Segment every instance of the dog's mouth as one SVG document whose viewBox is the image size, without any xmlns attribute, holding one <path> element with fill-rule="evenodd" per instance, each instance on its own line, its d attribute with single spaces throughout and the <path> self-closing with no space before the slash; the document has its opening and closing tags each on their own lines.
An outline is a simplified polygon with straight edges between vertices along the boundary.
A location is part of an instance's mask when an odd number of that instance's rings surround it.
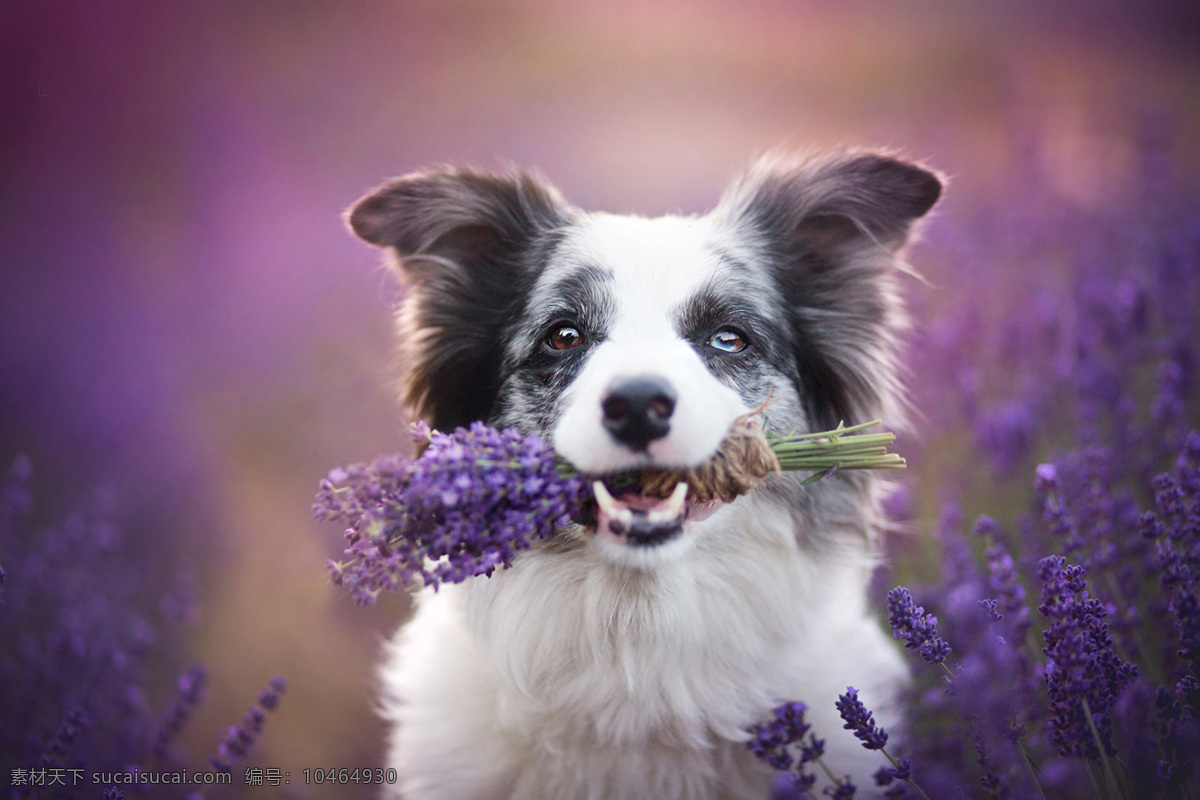
<svg viewBox="0 0 1200 800">
<path fill-rule="evenodd" d="M 781 470 L 780 462 L 762 432 L 761 422 L 755 417 L 765 406 L 737 418 L 719 449 L 700 465 L 684 468 L 652 467 L 600 476 L 591 483 L 595 502 L 585 504 L 575 521 L 604 539 L 635 548 L 657 547 L 684 534 L 685 523 L 698 523 L 713 515 L 720 507 L 751 490 L 770 474 Z"/>
<path fill-rule="evenodd" d="M 684 531 L 684 521 L 701 521 L 715 512 L 722 502 L 716 499 L 701 503 L 688 500 L 688 483 L 679 481 L 666 498 L 647 496 L 638 491 L 630 491 L 628 487 L 610 488 L 604 481 L 596 480 L 592 488 L 596 499 L 595 530 L 598 535 L 638 548 L 656 547 L 680 536 Z"/>
</svg>

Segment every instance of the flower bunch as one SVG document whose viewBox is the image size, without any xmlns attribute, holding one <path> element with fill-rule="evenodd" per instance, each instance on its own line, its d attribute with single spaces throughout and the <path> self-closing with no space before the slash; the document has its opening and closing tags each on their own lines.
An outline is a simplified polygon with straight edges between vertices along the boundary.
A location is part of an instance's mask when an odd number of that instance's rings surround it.
<svg viewBox="0 0 1200 800">
<path fill-rule="evenodd" d="M 382 591 L 399 589 L 416 577 L 429 586 L 462 581 L 510 565 L 515 555 L 579 517 L 593 497 L 590 481 L 557 456 L 545 440 L 510 429 L 499 431 L 478 421 L 450 433 L 436 432 L 420 421 L 411 427 L 419 457 L 411 460 L 396 454 L 334 470 L 322 481 L 314 503 L 315 518 L 345 524 L 345 558 L 327 563 L 334 582 L 347 588 L 359 603 L 372 604 Z M 688 470 L 648 470 L 614 479 L 637 484 L 646 496 L 669 493 L 680 481 L 688 483 L 691 498 L 732 500 L 780 469 L 813 471 L 812 480 L 842 469 L 901 468 L 905 460 L 887 450 L 894 433 L 861 434 L 879 421 L 817 433 L 765 436 L 753 412 L 738 419 L 717 454 L 702 466 Z"/>
<path fill-rule="evenodd" d="M 335 583 L 346 586 L 357 601 L 371 604 L 382 590 L 395 590 L 417 575 L 428 585 L 461 581 L 471 576 L 489 575 L 498 567 L 509 565 L 516 553 L 566 525 L 590 492 L 584 479 L 563 470 L 552 449 L 538 436 L 523 436 L 513 429 L 498 431 L 479 422 L 449 434 L 436 433 L 419 423 L 413 426 L 414 441 L 425 450 L 415 461 L 396 455 L 334 471 L 322 484 L 313 509 L 317 517 L 346 524 L 347 559 L 328 564 Z"/>
</svg>

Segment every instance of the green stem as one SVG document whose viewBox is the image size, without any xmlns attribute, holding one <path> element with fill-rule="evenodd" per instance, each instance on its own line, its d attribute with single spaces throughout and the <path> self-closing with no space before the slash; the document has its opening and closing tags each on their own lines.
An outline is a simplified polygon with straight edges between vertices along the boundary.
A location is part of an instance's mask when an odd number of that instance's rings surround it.
<svg viewBox="0 0 1200 800">
<path fill-rule="evenodd" d="M 1111 796 L 1121 796 L 1120 787 L 1105 748 L 1095 724 L 1087 699 L 1083 698 L 1082 705 L 1090 731 L 1098 749 L 1106 778 L 1106 785 L 1108 790 L 1105 794 Z"/>
<path fill-rule="evenodd" d="M 926 800 L 930 800 L 927 794 L 915 783 L 911 777 L 906 779 L 906 782 Z M 899 768 L 899 764 L 896 759 L 891 756 L 884 748 L 879 748 L 883 754 L 892 764 L 894 768 Z"/>
<path fill-rule="evenodd" d="M 1016 743 L 1022 759 L 1030 774 L 1036 789 L 1041 800 L 1047 799 L 1038 779 L 1035 768 L 1028 754 L 1023 741 L 1019 740 Z"/>
<path fill-rule="evenodd" d="M 906 467 L 905 459 L 897 454 L 888 452 L 886 448 L 896 440 L 892 432 L 849 435 L 879 424 L 879 419 L 848 427 L 841 426 L 833 430 L 801 434 L 792 433 L 782 436 L 767 434 L 768 444 L 779 460 L 781 468 L 785 471 L 810 471 L 814 473 L 807 481 L 815 481 L 830 470 L 871 469 L 901 469 Z M 565 460 L 559 459 L 558 470 L 564 476 L 578 475 L 578 471 Z M 479 462 L 486 466 L 494 466 L 493 462 Z"/>
<path fill-rule="evenodd" d="M 835 439 L 845 434 L 854 432 L 875 426 L 882 423 L 880 419 L 876 419 L 871 421 L 847 427 L 839 423 L 839 427 L 831 431 L 815 432 L 802 434 L 790 433 L 784 438 L 789 439 L 804 439 L 827 438 Z M 876 434 L 879 435 L 892 435 L 890 434 Z"/>
<path fill-rule="evenodd" d="M 822 769 L 833 784 L 840 787 L 842 784 L 842 780 L 838 779 L 826 765 L 823 758 L 817 758 L 816 762 Z"/>
</svg>

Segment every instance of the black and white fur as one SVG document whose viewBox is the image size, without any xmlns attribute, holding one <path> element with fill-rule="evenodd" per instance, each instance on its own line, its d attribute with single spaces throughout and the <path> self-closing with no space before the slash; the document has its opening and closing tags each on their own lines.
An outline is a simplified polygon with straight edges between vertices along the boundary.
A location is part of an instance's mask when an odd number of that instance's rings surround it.
<svg viewBox="0 0 1200 800">
<path fill-rule="evenodd" d="M 906 324 L 896 285 L 912 225 L 938 201 L 942 183 L 934 173 L 885 153 L 847 152 L 815 158 L 767 157 L 751 168 L 706 216 L 647 218 L 583 212 L 534 175 L 444 168 L 410 174 L 380 186 L 347 212 L 354 233 L 387 251 L 407 290 L 398 314 L 406 404 L 443 431 L 478 420 L 542 435 L 583 472 L 604 473 L 647 465 L 688 466 L 708 458 L 735 417 L 772 399 L 763 416 L 768 430 L 807 432 L 881 417 L 894 429 L 905 417 L 898 382 L 898 334 Z M 573 525 L 493 576 L 420 593 L 415 616 L 390 643 L 382 672 L 384 716 L 394 725 L 387 762 L 401 777 L 392 797 L 569 800 L 768 798 L 771 772 L 745 748 L 746 728 L 783 700 L 804 700 L 816 734 L 827 740 L 826 764 L 866 788 L 882 761 L 843 730 L 833 700 L 853 684 L 883 726 L 896 727 L 896 692 L 907 676 L 901 658 L 865 604 L 865 590 L 876 559 L 880 482 L 870 475 L 849 473 L 803 487 L 801 473 L 771 477 L 763 487 L 722 507 L 684 508 L 682 530 L 648 544 L 622 537 L 601 523 Z M 671 400 L 650 442 L 616 437 L 605 400 L 633 379 L 669 385 Z"/>
</svg>

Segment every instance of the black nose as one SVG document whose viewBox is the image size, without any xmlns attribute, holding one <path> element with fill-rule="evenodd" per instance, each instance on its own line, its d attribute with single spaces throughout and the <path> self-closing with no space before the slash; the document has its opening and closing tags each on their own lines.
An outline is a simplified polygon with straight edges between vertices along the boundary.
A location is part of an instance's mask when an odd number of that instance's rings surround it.
<svg viewBox="0 0 1200 800">
<path fill-rule="evenodd" d="M 670 427 L 669 421 L 676 405 L 676 396 L 670 385 L 660 377 L 643 376 L 623 380 L 611 387 L 602 401 L 603 425 L 616 440 L 636 451 L 645 451 L 650 442 L 666 436 Z"/>
</svg>

